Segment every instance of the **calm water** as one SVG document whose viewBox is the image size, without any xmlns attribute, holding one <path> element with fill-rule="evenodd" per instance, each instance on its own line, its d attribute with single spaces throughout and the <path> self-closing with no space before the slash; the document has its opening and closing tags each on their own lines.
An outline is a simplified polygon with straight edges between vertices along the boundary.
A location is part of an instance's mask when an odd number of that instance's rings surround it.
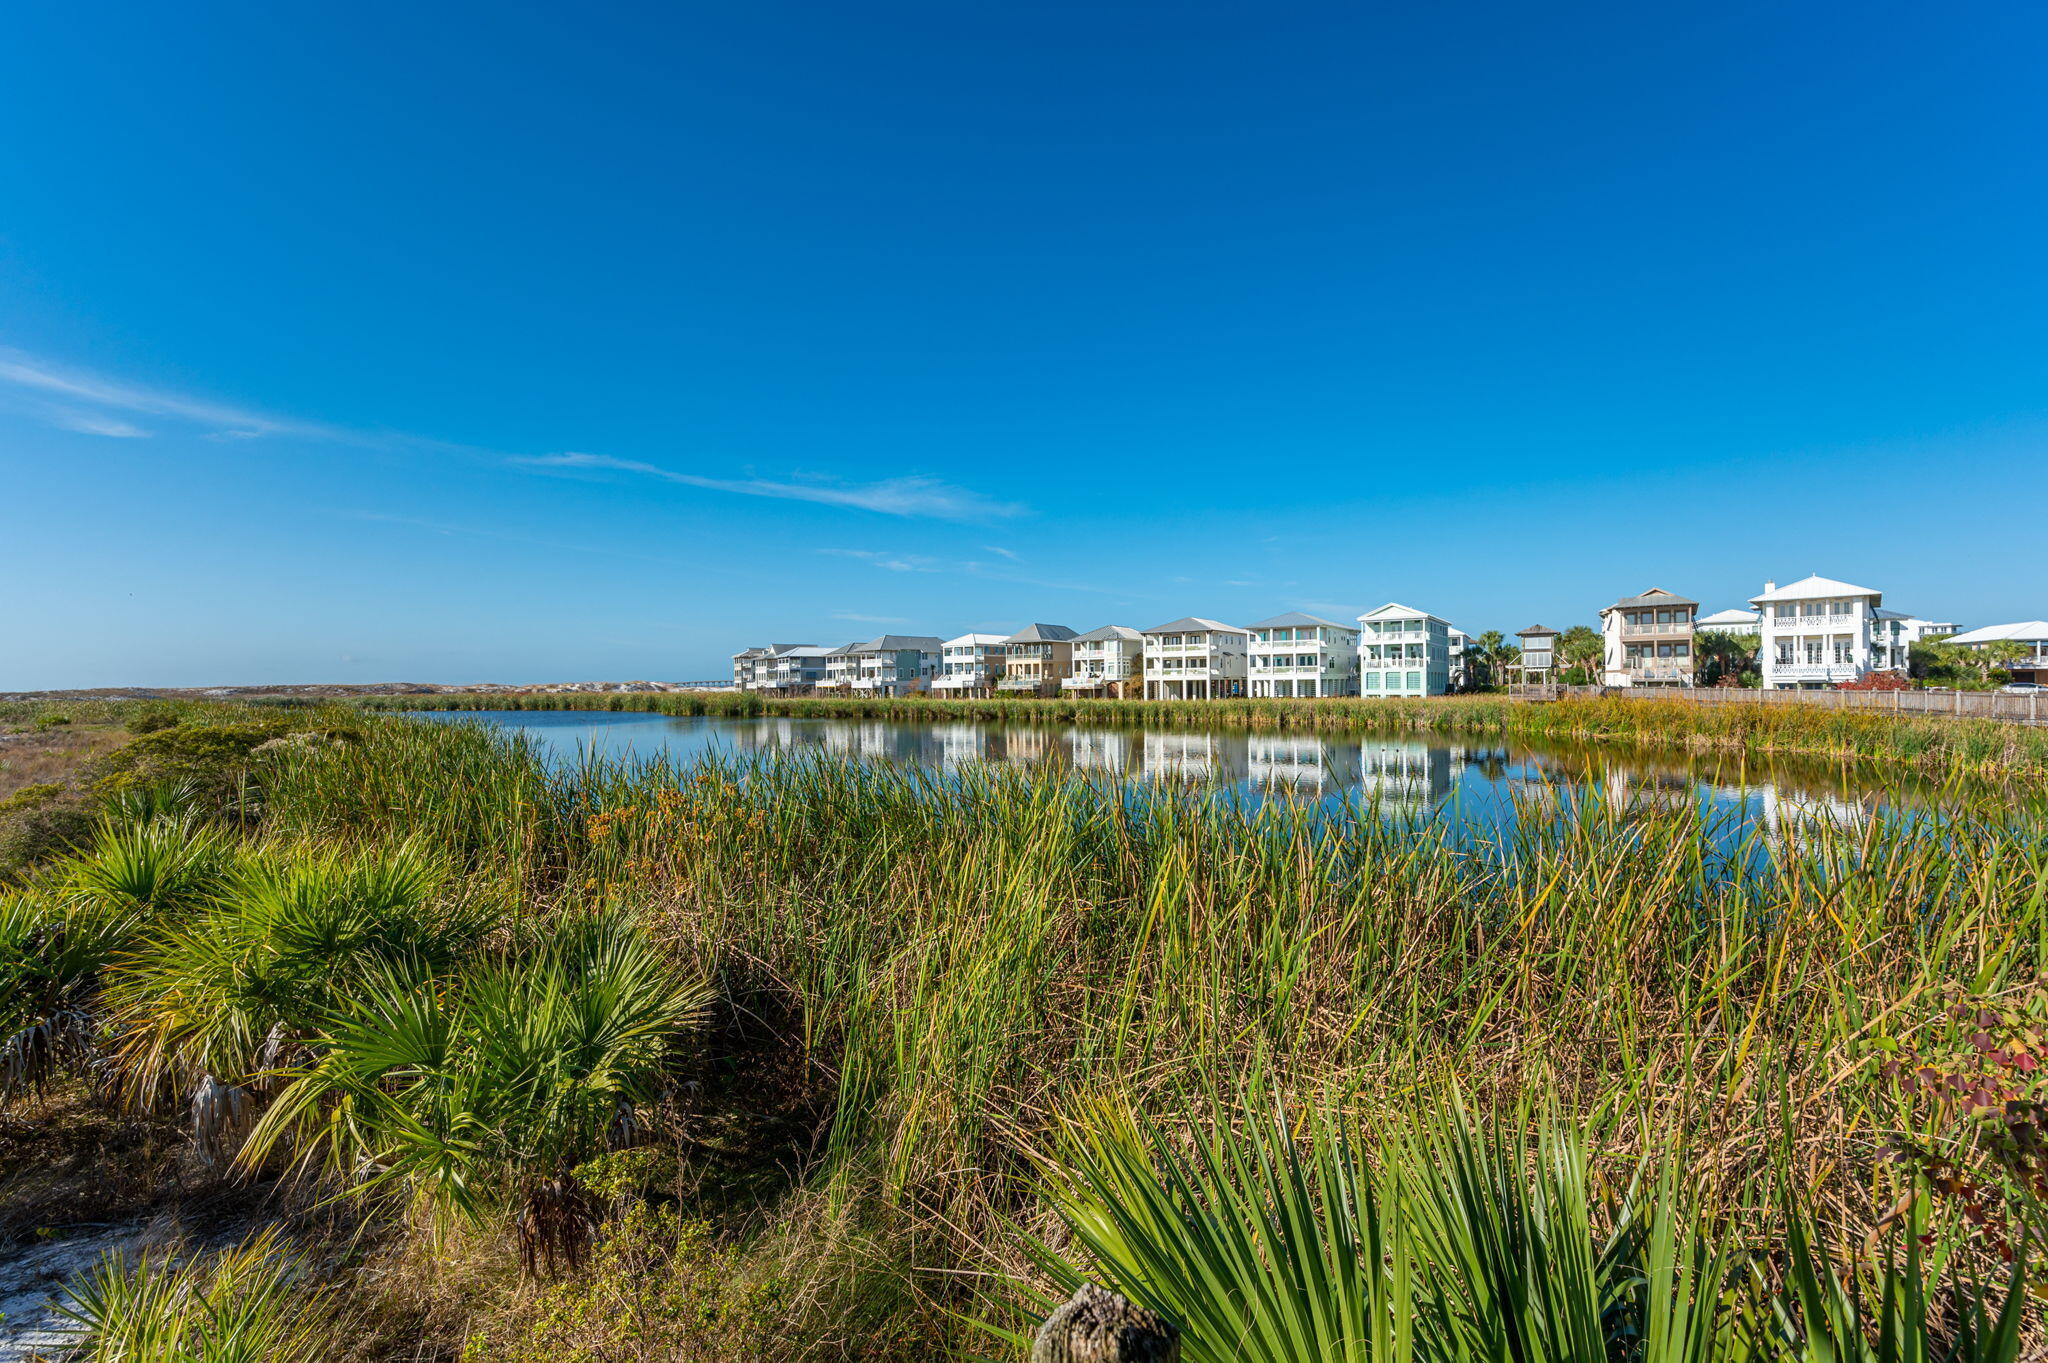
<svg viewBox="0 0 2048 1363">
<path fill-rule="evenodd" d="M 1622 804 L 1690 804 L 1725 818 L 1724 837 L 1756 829 L 1768 834 L 1814 820 L 1854 826 L 1873 816 L 1923 818 L 1935 800 L 1933 788 L 1904 779 L 1879 786 L 1828 763 L 1765 763 L 1737 757 L 1657 757 L 1625 750 L 1488 738 L 1129 729 L 1109 726 L 1013 726 L 982 722 L 910 723 L 857 719 L 672 717 L 639 712 L 422 712 L 418 717 L 437 722 L 478 722 L 526 733 L 552 761 L 570 765 L 586 754 L 623 758 L 662 756 L 684 766 L 713 754 L 749 758 L 779 754 L 831 755 L 950 771 L 971 763 L 1047 764 L 1113 781 L 1192 786 L 1251 801 L 1275 797 L 1372 805 L 1382 817 L 1441 818 L 1488 826 L 1587 797 Z"/>
</svg>

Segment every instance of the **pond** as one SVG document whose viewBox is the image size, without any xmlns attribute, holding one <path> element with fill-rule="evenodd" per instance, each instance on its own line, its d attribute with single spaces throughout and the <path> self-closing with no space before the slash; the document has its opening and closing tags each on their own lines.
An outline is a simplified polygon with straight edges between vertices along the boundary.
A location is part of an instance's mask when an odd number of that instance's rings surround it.
<svg viewBox="0 0 2048 1363">
<path fill-rule="evenodd" d="M 634 712 L 435 711 L 415 715 L 432 722 L 481 723 L 526 734 L 552 764 L 573 765 L 587 754 L 616 759 L 660 757 L 682 766 L 713 756 L 747 759 L 792 755 L 823 755 L 950 771 L 975 763 L 1039 764 L 1116 782 L 1166 784 L 1251 802 L 1276 798 L 1372 808 L 1381 818 L 1440 819 L 1496 830 L 1538 809 L 1554 812 L 1591 797 L 1619 808 L 1690 805 L 1715 819 L 1718 841 L 1760 832 L 1768 842 L 1803 824 L 1855 826 L 1875 817 L 1916 821 L 1972 795 L 1979 810 L 2005 808 L 2008 798 L 1994 787 L 1963 791 L 1908 777 L 1874 778 L 1831 763 L 1760 760 L 1742 755 L 1663 753 L 1622 745 L 1597 746 L 1485 736 L 1131 728 L 1103 725 L 912 722 L 848 718 L 678 717 Z"/>
</svg>

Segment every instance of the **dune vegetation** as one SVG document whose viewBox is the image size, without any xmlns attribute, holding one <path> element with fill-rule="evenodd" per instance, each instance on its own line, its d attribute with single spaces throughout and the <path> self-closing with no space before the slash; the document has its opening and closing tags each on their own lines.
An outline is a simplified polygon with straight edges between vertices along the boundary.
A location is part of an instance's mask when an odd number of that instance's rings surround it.
<svg viewBox="0 0 2048 1363">
<path fill-rule="evenodd" d="M 1942 818 L 1786 825 L 1748 846 L 1696 807 L 1546 799 L 1492 840 L 1282 798 L 1247 806 L 1175 787 L 1120 789 L 1044 768 L 973 768 L 947 775 L 816 758 L 550 767 L 517 737 L 342 708 L 191 706 L 102 758 L 60 797 L 79 817 L 41 842 L 0 887 L 0 1067 L 11 1172 L 0 1183 L 0 1234 L 52 1226 L 54 1163 L 154 1159 L 129 1212 L 174 1214 L 187 1238 L 147 1262 L 112 1257 L 71 1296 L 89 1356 L 230 1358 L 249 1351 L 138 1352 L 131 1340 L 202 1340 L 211 1301 L 284 1358 L 1022 1359 L 1037 1321 L 1084 1280 L 1110 1287 L 1175 1325 L 1188 1360 L 2017 1359 L 2040 1349 L 2048 1202 L 2048 815 L 2039 796 L 1953 785 Z M 85 1151 L 66 1131 L 119 1122 L 145 1134 Z"/>
</svg>

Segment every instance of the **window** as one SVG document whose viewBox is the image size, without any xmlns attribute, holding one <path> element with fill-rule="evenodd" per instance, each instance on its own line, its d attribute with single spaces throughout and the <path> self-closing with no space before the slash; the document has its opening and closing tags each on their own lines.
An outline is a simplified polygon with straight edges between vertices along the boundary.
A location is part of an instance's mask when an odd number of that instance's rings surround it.
<svg viewBox="0 0 2048 1363">
<path fill-rule="evenodd" d="M 1661 610 L 1656 613 L 1656 623 L 1661 624 L 1668 624 L 1672 623 L 1672 612 L 1668 610 Z"/>
<path fill-rule="evenodd" d="M 1674 645 L 1674 656 L 1684 658 L 1690 656 L 1690 644 L 1682 643 Z"/>
<path fill-rule="evenodd" d="M 1657 656 L 1664 658 L 1669 658 L 1673 656 L 1672 649 L 1673 646 L 1669 644 L 1662 644 L 1657 646 Z"/>
<path fill-rule="evenodd" d="M 1380 672 L 1367 672 L 1362 679 L 1363 689 L 1375 690 L 1380 688 Z"/>
<path fill-rule="evenodd" d="M 1417 690 L 1421 689 L 1421 673 L 1412 671 L 1407 673 L 1407 684 L 1406 689 L 1413 690 Z"/>
<path fill-rule="evenodd" d="M 1793 664 L 1794 656 L 1794 648 L 1791 641 L 1781 641 L 1778 645 L 1776 662 L 1781 666 L 1789 666 Z"/>
</svg>

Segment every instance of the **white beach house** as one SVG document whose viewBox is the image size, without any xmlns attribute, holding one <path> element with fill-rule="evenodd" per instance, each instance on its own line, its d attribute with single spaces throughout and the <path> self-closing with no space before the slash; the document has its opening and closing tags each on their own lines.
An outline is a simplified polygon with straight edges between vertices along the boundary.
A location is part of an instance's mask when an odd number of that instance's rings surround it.
<svg viewBox="0 0 2048 1363">
<path fill-rule="evenodd" d="M 831 649 L 825 654 L 823 676 L 816 688 L 822 691 L 837 693 L 849 692 L 859 673 L 859 652 L 862 647 L 860 643 L 848 643 Z"/>
<path fill-rule="evenodd" d="M 762 646 L 753 646 L 733 655 L 733 684 L 736 689 L 747 690 L 777 689 L 771 683 L 801 672 L 802 668 L 788 665 L 790 660 L 800 656 L 806 659 L 821 658 L 824 651 L 807 644 L 776 643 Z M 822 677 L 822 665 L 815 668 Z"/>
<path fill-rule="evenodd" d="M 2034 620 L 1987 626 L 1950 636 L 1945 642 L 1972 648 L 1982 648 L 1994 643 L 2007 642 L 2017 643 L 2028 651 L 2027 656 L 2005 664 L 2013 681 L 2035 683 L 2048 682 L 2048 621 Z"/>
<path fill-rule="evenodd" d="M 777 646 L 777 651 L 757 665 L 756 671 L 760 681 L 757 689 L 769 692 L 791 693 L 813 689 L 824 679 L 826 662 L 833 649 L 812 645 Z"/>
<path fill-rule="evenodd" d="M 1290 612 L 1246 626 L 1250 636 L 1248 674 L 1249 694 L 1253 697 L 1311 697 L 1354 696 L 1358 694 L 1358 627 L 1299 612 Z"/>
<path fill-rule="evenodd" d="M 940 672 L 934 684 L 935 691 L 952 694 L 989 692 L 994 690 L 1003 673 L 1007 635 L 988 633 L 969 633 L 943 642 L 941 651 Z"/>
<path fill-rule="evenodd" d="M 1032 623 L 1005 639 L 1005 663 L 999 690 L 1028 695 L 1050 695 L 1055 693 L 1062 678 L 1068 674 L 1072 658 L 1072 641 L 1078 632 L 1064 625 Z"/>
<path fill-rule="evenodd" d="M 1750 602 L 1760 610 L 1762 685 L 1768 689 L 1820 689 L 1882 671 L 1905 672 L 1911 645 L 1933 635 L 1953 633 L 1953 625 L 1882 608 L 1882 592 L 1833 579 L 1812 576 L 1782 587 L 1770 582 Z"/>
<path fill-rule="evenodd" d="M 1756 635 L 1760 628 L 1760 611 L 1737 609 L 1720 611 L 1697 617 L 1694 622 L 1695 631 L 1713 631 L 1738 635 Z"/>
<path fill-rule="evenodd" d="M 1621 599 L 1601 610 L 1604 685 L 1612 686 L 1690 686 L 1694 683 L 1696 666 L 1694 639 L 1698 603 L 1660 588 L 1652 588 L 1638 595 Z"/>
<path fill-rule="evenodd" d="M 1072 659 L 1068 674 L 1060 680 L 1063 691 L 1114 698 L 1138 694 L 1143 679 L 1144 637 L 1136 628 L 1117 625 L 1106 625 L 1077 636 L 1072 640 Z"/>
<path fill-rule="evenodd" d="M 1365 696 L 1416 696 L 1445 694 L 1452 681 L 1452 625 L 1428 612 L 1391 602 L 1359 617 L 1359 694 Z"/>
<path fill-rule="evenodd" d="M 1247 679 L 1249 634 L 1245 628 L 1202 617 L 1186 617 L 1144 630 L 1145 696 L 1149 699 L 1212 699 L 1244 696 Z"/>
</svg>

